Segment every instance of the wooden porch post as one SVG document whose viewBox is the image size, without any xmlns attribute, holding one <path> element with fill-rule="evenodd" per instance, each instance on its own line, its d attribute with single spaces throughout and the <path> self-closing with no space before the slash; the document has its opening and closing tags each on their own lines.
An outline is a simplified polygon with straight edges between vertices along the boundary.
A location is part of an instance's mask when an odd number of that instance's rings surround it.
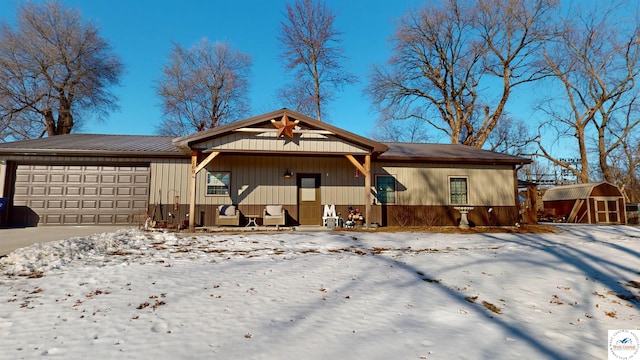
<svg viewBox="0 0 640 360">
<path fill-rule="evenodd" d="M 365 162 L 364 166 L 358 162 L 353 155 L 345 154 L 345 157 L 364 175 L 365 179 L 365 183 L 364 188 L 365 192 L 364 196 L 365 200 L 365 227 L 369 228 L 370 217 L 371 209 L 371 179 L 370 175 L 371 162 L 371 158 L 370 154 L 365 155 Z"/>
<path fill-rule="evenodd" d="M 369 225 L 371 220 L 370 218 L 372 200 L 371 197 L 371 157 L 368 153 L 365 157 L 365 203 L 366 201 L 365 210 L 365 228 L 369 229 Z"/>
<path fill-rule="evenodd" d="M 197 165 L 198 151 L 193 150 L 191 158 L 191 166 L 190 189 L 189 212 L 189 230 L 192 231 L 195 229 L 195 212 L 196 190 L 196 173 Z"/>
<path fill-rule="evenodd" d="M 201 170 L 213 160 L 220 152 L 213 152 L 206 157 L 200 164 L 197 163 L 199 151 L 193 150 L 191 160 L 191 167 L 190 190 L 189 219 L 189 228 L 192 232 L 195 228 L 195 212 L 196 190 L 196 177 L 197 173 Z"/>
</svg>

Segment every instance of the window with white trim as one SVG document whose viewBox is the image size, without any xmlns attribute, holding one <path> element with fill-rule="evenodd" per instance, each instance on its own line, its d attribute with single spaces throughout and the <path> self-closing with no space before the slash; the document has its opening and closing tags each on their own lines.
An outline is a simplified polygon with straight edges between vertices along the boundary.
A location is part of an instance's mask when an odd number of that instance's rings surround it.
<svg viewBox="0 0 640 360">
<path fill-rule="evenodd" d="M 383 175 L 376 175 L 376 187 L 377 199 L 380 204 L 396 204 L 396 181 L 393 176 Z"/>
<path fill-rule="evenodd" d="M 450 177 L 449 180 L 450 204 L 455 205 L 464 205 L 468 204 L 468 179 L 465 177 Z"/>
<path fill-rule="evenodd" d="M 206 181 L 206 195 L 229 195 L 230 183 L 230 172 L 207 172 Z"/>
</svg>

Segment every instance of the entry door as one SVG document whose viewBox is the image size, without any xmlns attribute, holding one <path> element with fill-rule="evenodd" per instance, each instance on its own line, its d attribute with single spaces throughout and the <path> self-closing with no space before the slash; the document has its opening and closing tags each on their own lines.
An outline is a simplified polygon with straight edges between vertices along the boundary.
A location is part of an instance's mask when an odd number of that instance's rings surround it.
<svg viewBox="0 0 640 360">
<path fill-rule="evenodd" d="M 311 174 L 309 175 L 298 175 L 298 198 L 299 220 L 300 225 L 322 225 L 322 218 L 320 194 L 320 174 Z"/>
<path fill-rule="evenodd" d="M 620 214 L 619 203 L 617 199 L 598 198 L 594 198 L 595 206 L 596 223 L 620 223 L 621 221 L 619 214 Z"/>
</svg>

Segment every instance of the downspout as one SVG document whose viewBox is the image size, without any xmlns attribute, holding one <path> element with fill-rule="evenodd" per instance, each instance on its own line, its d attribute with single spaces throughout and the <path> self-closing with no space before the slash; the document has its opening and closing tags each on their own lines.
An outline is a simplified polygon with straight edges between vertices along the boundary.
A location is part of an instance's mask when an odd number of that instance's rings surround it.
<svg viewBox="0 0 640 360">
<path fill-rule="evenodd" d="M 524 167 L 524 163 L 523 163 L 518 164 L 520 165 L 514 166 L 513 177 L 514 175 L 514 192 L 515 196 L 514 197 L 516 209 L 516 224 L 519 221 L 518 216 L 520 213 L 521 206 L 518 193 L 518 179 L 517 172 Z"/>
</svg>

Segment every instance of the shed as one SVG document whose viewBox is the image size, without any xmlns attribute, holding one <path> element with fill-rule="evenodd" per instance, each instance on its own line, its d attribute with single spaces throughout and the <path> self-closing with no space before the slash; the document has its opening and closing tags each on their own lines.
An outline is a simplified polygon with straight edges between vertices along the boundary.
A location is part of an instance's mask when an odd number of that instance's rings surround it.
<svg viewBox="0 0 640 360">
<path fill-rule="evenodd" d="M 558 186 L 548 189 L 543 196 L 544 212 L 551 215 L 557 219 L 562 219 L 566 222 L 575 223 L 598 224 L 626 224 L 626 219 L 624 198 L 619 188 L 612 184 L 605 182 L 591 183 Z"/>
</svg>

